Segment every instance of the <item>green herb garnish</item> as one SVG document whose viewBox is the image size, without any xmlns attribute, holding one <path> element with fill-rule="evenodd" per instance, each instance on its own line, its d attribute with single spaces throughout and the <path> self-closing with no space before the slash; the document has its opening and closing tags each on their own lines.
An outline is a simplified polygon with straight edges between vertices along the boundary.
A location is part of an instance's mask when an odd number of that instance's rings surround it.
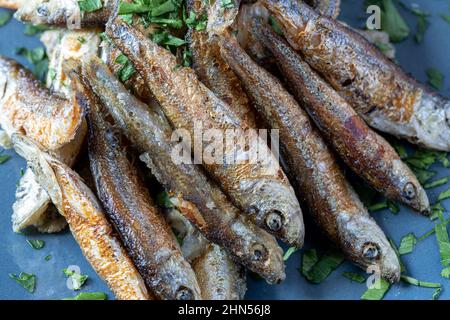
<svg viewBox="0 0 450 320">
<path fill-rule="evenodd" d="M 24 288 L 31 293 L 35 292 L 36 282 L 36 276 L 32 274 L 21 272 L 18 276 L 14 274 L 9 274 L 9 277 L 14 280 L 18 283 Z"/>
<path fill-rule="evenodd" d="M 305 276 L 307 275 L 313 266 L 317 263 L 319 259 L 317 253 L 318 252 L 314 249 L 310 249 L 303 252 L 302 256 L 301 269 L 301 273 Z"/>
<path fill-rule="evenodd" d="M 426 70 L 426 72 L 428 79 L 428 83 L 433 87 L 438 90 L 441 90 L 443 87 L 444 80 L 444 76 L 438 69 L 434 68 L 430 68 Z"/>
<path fill-rule="evenodd" d="M 403 237 L 402 237 L 400 245 L 398 250 L 400 255 L 402 255 L 407 254 L 412 252 L 416 243 L 417 243 L 417 239 L 413 233 L 410 233 Z"/>
<path fill-rule="evenodd" d="M 167 208 L 169 209 L 174 207 L 170 199 L 169 195 L 165 190 L 157 195 L 156 200 L 157 205 L 163 208 Z"/>
<path fill-rule="evenodd" d="M 75 290 L 79 290 L 85 283 L 88 278 L 88 275 L 81 274 L 67 269 L 63 269 L 62 271 L 65 275 L 71 279 L 72 283 L 72 289 Z"/>
<path fill-rule="evenodd" d="M 49 29 L 47 26 L 43 25 L 38 25 L 26 24 L 25 26 L 24 35 L 29 36 L 33 36 L 39 33 Z"/>
<path fill-rule="evenodd" d="M 10 155 L 5 155 L 3 154 L 4 150 L 0 151 L 0 164 L 2 164 L 8 161 L 11 157 Z"/>
<path fill-rule="evenodd" d="M 48 261 L 52 259 L 52 255 L 48 254 L 50 255 L 46 255 L 44 258 L 45 261 Z"/>
<path fill-rule="evenodd" d="M 441 14 L 441 18 L 445 21 L 449 23 L 450 23 L 450 15 L 448 14 Z"/>
<path fill-rule="evenodd" d="M 121 82 L 125 82 L 129 80 L 136 72 L 135 68 L 131 62 L 124 54 L 121 54 L 116 58 L 115 63 L 122 65 L 122 67 L 118 70 L 117 75 Z"/>
<path fill-rule="evenodd" d="M 283 34 L 283 32 L 281 28 L 276 20 L 273 16 L 269 16 L 269 22 L 273 29 L 278 35 L 282 36 Z"/>
<path fill-rule="evenodd" d="M 221 7 L 227 9 L 235 8 L 236 6 L 236 4 L 234 0 L 221 0 Z"/>
<path fill-rule="evenodd" d="M 311 282 L 316 284 L 320 283 L 328 277 L 330 273 L 334 270 L 344 261 L 344 257 L 340 252 L 336 251 L 332 251 L 329 253 L 324 255 L 313 265 L 309 269 L 309 270 L 304 273 L 302 272 L 305 277 Z M 311 259 L 308 264 L 312 262 Z M 304 268 L 301 269 L 304 270 Z"/>
<path fill-rule="evenodd" d="M 298 251 L 298 248 L 294 247 L 290 247 L 284 254 L 283 259 L 283 261 L 287 261 L 290 257 L 291 255 L 297 251 Z"/>
<path fill-rule="evenodd" d="M 65 300 L 107 300 L 107 296 L 105 293 L 101 292 L 84 292 L 80 293 L 74 297 L 62 299 Z"/>
<path fill-rule="evenodd" d="M 440 288 L 442 285 L 438 283 L 434 283 L 422 281 L 416 279 L 408 276 L 402 275 L 400 279 L 406 283 L 416 286 L 430 288 Z"/>
<path fill-rule="evenodd" d="M 450 189 L 447 190 L 442 192 L 441 192 L 438 197 L 438 201 L 442 201 L 442 200 L 450 198 Z"/>
<path fill-rule="evenodd" d="M 33 72 L 37 78 L 42 81 L 45 79 L 48 68 L 48 60 L 45 51 L 43 47 L 38 47 L 30 50 L 26 48 L 21 47 L 16 49 L 16 54 L 25 56 L 29 63 L 33 64 L 34 68 L 33 67 Z"/>
<path fill-rule="evenodd" d="M 401 256 L 399 250 L 396 245 L 394 241 L 393 240 L 389 238 L 388 241 L 389 241 L 392 248 L 398 259 L 400 265 L 401 271 L 400 269 L 401 273 L 402 273 L 406 271 L 406 268 L 401 258 Z"/>
<path fill-rule="evenodd" d="M 382 278 L 378 281 L 361 296 L 362 301 L 363 300 L 382 300 L 385 295 L 389 289 L 391 287 L 390 286 L 389 282 Z"/>
<path fill-rule="evenodd" d="M 433 292 L 432 299 L 433 300 L 438 300 L 441 294 L 443 289 L 442 288 L 438 288 Z"/>
<path fill-rule="evenodd" d="M 98 10 L 102 8 L 103 6 L 102 1 L 100 0 L 78 0 L 78 4 L 81 12 L 93 12 Z"/>
<path fill-rule="evenodd" d="M 445 177 L 432 181 L 428 183 L 424 184 L 424 188 L 427 189 L 429 189 L 444 185 L 448 183 L 450 178 L 449 176 Z"/>
<path fill-rule="evenodd" d="M 357 273 L 351 272 L 343 272 L 342 275 L 347 278 L 351 280 L 359 283 L 363 283 L 365 282 L 365 278 L 361 275 Z"/>
<path fill-rule="evenodd" d="M 4 11 L 0 12 L 0 27 L 5 25 L 11 20 L 12 16 L 12 12 L 10 11 Z"/>
<path fill-rule="evenodd" d="M 42 249 L 45 245 L 45 242 L 41 240 L 26 240 L 27 242 L 33 249 L 38 250 Z"/>
</svg>

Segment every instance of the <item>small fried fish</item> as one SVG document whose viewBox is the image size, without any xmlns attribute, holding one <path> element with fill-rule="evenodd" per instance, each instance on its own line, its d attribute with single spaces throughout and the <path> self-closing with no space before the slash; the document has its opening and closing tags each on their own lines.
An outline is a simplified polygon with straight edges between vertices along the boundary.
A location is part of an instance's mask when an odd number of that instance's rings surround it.
<svg viewBox="0 0 450 320">
<path fill-rule="evenodd" d="M 194 228 L 190 222 L 177 209 L 167 209 L 165 217 L 176 232 L 177 238 L 180 239 L 183 254 L 191 263 L 197 276 L 201 290 L 203 299 L 208 300 L 239 300 L 243 299 L 246 291 L 246 274 L 245 269 L 228 255 L 225 250 L 217 245 L 210 242 L 202 236 L 198 229 Z"/>
<path fill-rule="evenodd" d="M 450 151 L 450 101 L 421 84 L 404 72 L 400 67 L 390 60 L 360 35 L 344 25 L 325 16 L 321 16 L 302 1 L 292 0 L 261 0 L 278 22 L 287 40 L 294 49 L 300 51 L 308 64 L 322 75 L 335 90 L 339 92 L 371 127 L 430 149 Z"/>
<path fill-rule="evenodd" d="M 179 163 L 172 153 L 177 147 L 177 143 L 171 141 L 170 125 L 145 105 L 132 96 L 125 88 L 98 59 L 92 59 L 84 65 L 84 75 L 92 88 L 127 137 L 141 154 L 141 158 L 151 170 L 153 174 L 166 190 L 173 193 L 173 198 L 177 201 L 172 201 L 175 207 L 186 216 L 188 220 L 196 226 L 208 240 L 221 246 L 234 258 L 245 266 L 264 277 L 269 283 L 276 283 L 284 279 L 285 275 L 281 249 L 272 236 L 254 225 L 234 207 L 220 189 L 206 176 L 201 167 L 193 164 Z"/>
<path fill-rule="evenodd" d="M 19 134 L 13 134 L 12 139 L 14 146 L 18 153 L 26 159 L 40 184 L 47 191 L 60 214 L 65 217 L 73 234 L 83 253 L 94 269 L 108 285 L 119 300 L 147 300 L 153 298 L 147 291 L 143 280 L 126 253 L 119 240 L 115 237 L 113 229 L 107 220 L 96 197 L 75 172 L 58 160 L 42 151 L 39 146 L 30 139 Z"/>
</svg>

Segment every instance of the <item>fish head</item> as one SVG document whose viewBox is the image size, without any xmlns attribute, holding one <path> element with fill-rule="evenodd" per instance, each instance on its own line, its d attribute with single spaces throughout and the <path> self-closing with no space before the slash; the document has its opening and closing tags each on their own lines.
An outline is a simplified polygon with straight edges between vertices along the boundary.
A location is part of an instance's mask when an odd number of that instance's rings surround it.
<svg viewBox="0 0 450 320">
<path fill-rule="evenodd" d="M 241 189 L 245 191 L 241 194 L 248 199 L 244 202 L 250 205 L 245 209 L 249 215 L 254 215 L 257 224 L 289 245 L 301 248 L 304 242 L 304 236 L 305 232 L 302 212 L 300 205 L 293 189 L 290 185 L 277 181 L 269 179 L 260 179 L 256 182 L 251 182 L 245 187 Z M 241 186 L 246 186 L 245 181 L 241 181 Z"/>
<path fill-rule="evenodd" d="M 400 196 L 400 200 L 414 209 L 428 216 L 430 212 L 430 206 L 428 197 L 424 189 L 419 182 L 413 172 L 409 170 L 405 170 L 405 164 L 399 159 L 393 162 L 392 171 L 396 173 L 396 177 L 397 176 L 401 177 L 398 182 L 398 189 L 401 190 Z"/>
<path fill-rule="evenodd" d="M 376 272 L 391 283 L 399 281 L 400 277 L 400 265 L 398 257 L 381 229 L 374 220 L 367 214 L 351 215 L 347 213 L 342 213 L 337 220 L 338 233 L 340 234 L 339 245 L 348 258 L 363 268 L 369 273 Z"/>
<path fill-rule="evenodd" d="M 262 276 L 270 284 L 275 284 L 279 283 L 285 279 L 285 267 L 283 259 L 283 252 L 275 238 L 266 232 L 260 229 L 251 222 L 242 217 L 242 219 L 236 219 L 230 226 L 232 231 L 239 236 L 240 239 L 243 239 L 239 250 L 241 251 L 239 255 L 244 258 L 241 262 L 252 271 Z"/>
</svg>

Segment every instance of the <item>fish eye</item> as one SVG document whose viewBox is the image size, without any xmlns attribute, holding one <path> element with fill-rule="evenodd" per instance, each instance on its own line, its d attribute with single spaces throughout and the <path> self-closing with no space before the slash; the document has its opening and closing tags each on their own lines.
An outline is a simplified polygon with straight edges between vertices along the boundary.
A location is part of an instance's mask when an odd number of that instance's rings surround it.
<svg viewBox="0 0 450 320">
<path fill-rule="evenodd" d="M 404 186 L 404 187 L 403 191 L 405 196 L 408 200 L 411 200 L 415 198 L 416 196 L 416 188 L 413 183 L 409 182 Z"/>
<path fill-rule="evenodd" d="M 272 210 L 267 214 L 265 219 L 265 223 L 268 229 L 275 232 L 280 230 L 282 228 L 283 222 L 283 218 L 281 212 L 277 210 Z"/>
<path fill-rule="evenodd" d="M 252 255 L 251 259 L 254 261 L 261 261 L 266 259 L 267 255 L 267 249 L 262 244 L 256 243 L 252 245 Z"/>
<path fill-rule="evenodd" d="M 378 258 L 380 254 L 380 251 L 379 246 L 371 242 L 367 242 L 369 243 L 365 243 L 363 247 L 363 257 L 369 260 L 374 260 Z"/>
<path fill-rule="evenodd" d="M 177 291 L 175 295 L 175 296 L 177 300 L 193 300 L 194 298 L 194 296 L 191 290 L 188 288 L 181 286 Z"/>
</svg>

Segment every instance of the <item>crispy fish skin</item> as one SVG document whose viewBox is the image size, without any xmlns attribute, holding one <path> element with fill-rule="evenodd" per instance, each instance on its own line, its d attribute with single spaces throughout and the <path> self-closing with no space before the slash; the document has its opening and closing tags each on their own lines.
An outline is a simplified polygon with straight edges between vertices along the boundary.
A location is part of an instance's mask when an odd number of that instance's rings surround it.
<svg viewBox="0 0 450 320">
<path fill-rule="evenodd" d="M 18 63 L 11 59 L 4 57 L 0 57 L 0 124 L 5 131 L 10 135 L 14 132 L 18 132 L 26 135 L 41 145 L 47 150 L 55 150 L 59 148 L 73 140 L 83 119 L 81 109 L 74 101 L 66 100 L 52 93 L 41 85 L 30 72 Z"/>
<path fill-rule="evenodd" d="M 400 158 L 392 146 L 382 137 L 372 130 L 368 126 L 342 97 L 316 73 L 309 66 L 285 41 L 266 25 L 263 25 L 260 21 L 254 20 L 253 31 L 257 38 L 272 52 L 279 67 L 292 89 L 293 94 L 306 110 L 322 133 L 346 164 L 375 189 L 385 194 L 388 198 L 399 201 L 420 212 L 429 213 L 429 202 L 425 191 L 411 170 Z"/>
<path fill-rule="evenodd" d="M 116 0 L 102 0 L 103 7 L 101 9 L 91 12 L 80 12 L 80 8 L 77 0 L 28 0 L 27 3 L 19 8 L 14 15 L 17 20 L 35 25 L 45 25 L 57 27 L 81 28 L 94 27 L 102 27 L 107 21 L 114 7 Z M 71 25 L 71 21 L 79 21 L 81 25 Z"/>
<path fill-rule="evenodd" d="M 398 137 L 407 139 L 411 142 L 432 149 L 450 151 L 450 101 L 435 93 L 409 76 L 398 66 L 383 55 L 380 51 L 361 36 L 347 27 L 332 19 L 318 14 L 302 1 L 290 0 L 261 0 L 276 18 L 288 41 L 293 48 L 300 51 L 308 64 L 323 75 L 333 88 L 339 92 L 368 124 L 378 130 L 392 134 Z"/>
<path fill-rule="evenodd" d="M 44 145 L 46 149 L 51 149 L 52 153 L 67 164 L 72 165 L 82 145 L 86 131 L 86 125 L 83 121 L 81 109 L 75 102 L 61 98 L 42 86 L 29 71 L 15 61 L 4 57 L 0 57 L 0 124 L 10 138 L 14 132 L 20 132 Z M 13 206 L 13 230 L 17 232 L 30 225 L 36 225 L 41 232 L 54 232 L 58 231 L 65 225 L 60 223 L 52 227 L 45 227 L 38 221 L 43 218 L 50 201 L 48 196 L 35 180 L 32 172 L 27 171 L 20 181 L 16 194 L 16 200 Z"/>
<path fill-rule="evenodd" d="M 14 10 L 17 10 L 27 2 L 27 0 L 0 0 L 0 8 L 6 8 Z"/>
<path fill-rule="evenodd" d="M 190 262 L 196 274 L 202 294 L 203 299 L 208 300 L 239 300 L 243 299 L 246 291 L 246 273 L 244 268 L 230 257 L 225 250 L 205 239 L 199 231 L 176 209 L 171 209 L 166 211 L 166 218 L 169 222 L 172 228 L 177 231 L 177 237 L 182 238 L 182 248 L 183 254 Z"/>
<path fill-rule="evenodd" d="M 127 255 L 119 240 L 115 236 L 113 230 L 106 218 L 99 203 L 93 194 L 78 175 L 68 167 L 58 160 L 45 153 L 30 139 L 15 133 L 12 138 L 15 148 L 28 162 L 39 182 L 49 194 L 58 210 L 66 219 L 75 238 L 83 253 L 100 277 L 105 280 L 118 299 L 125 300 L 146 300 L 152 298 L 147 291 L 143 280 Z"/>
<path fill-rule="evenodd" d="M 264 277 L 269 283 L 277 283 L 285 278 L 284 265 L 282 258 L 282 251 L 272 236 L 255 226 L 233 206 L 220 189 L 210 181 L 199 166 L 182 163 L 176 165 L 172 158 L 172 153 L 177 144 L 170 140 L 170 134 L 167 129 L 170 125 L 163 122 L 159 116 L 151 111 L 148 107 L 129 94 L 124 87 L 109 71 L 106 66 L 101 64 L 98 60 L 92 59 L 84 67 L 84 74 L 93 89 L 127 137 L 142 154 L 141 159 L 151 168 L 152 172 L 165 189 L 173 193 L 176 200 L 174 204 L 202 233 L 208 240 L 221 246 L 232 256 L 245 266 Z"/>
<path fill-rule="evenodd" d="M 297 183 L 299 196 L 303 197 L 306 202 L 315 221 L 336 246 L 340 248 L 350 260 L 364 268 L 375 265 L 380 269 L 382 276 L 392 282 L 398 281 L 400 277 L 400 269 L 397 257 L 383 232 L 376 223 L 369 215 L 353 189 L 347 181 L 338 165 L 337 160 L 322 138 L 318 130 L 310 121 L 307 114 L 302 110 L 294 98 L 286 91 L 278 80 L 264 69 L 258 66 L 245 52 L 239 45 L 235 38 L 224 35 L 220 42 L 222 53 L 225 59 L 242 81 L 246 89 L 259 111 L 272 128 L 280 130 L 281 150 L 292 177 Z"/>
<path fill-rule="evenodd" d="M 204 130 L 211 129 L 220 129 L 245 130 L 250 127 L 232 111 L 229 106 L 218 98 L 205 86 L 198 80 L 193 70 L 189 68 L 175 70 L 177 64 L 172 54 L 168 51 L 147 39 L 140 33 L 116 17 L 108 23 L 106 30 L 108 36 L 128 57 L 141 74 L 160 104 L 165 114 L 175 129 L 184 129 L 190 131 L 191 137 L 195 137 L 194 122 L 201 123 Z M 278 162 L 262 139 L 257 139 L 259 150 L 266 151 L 272 167 L 268 168 L 260 161 L 227 163 L 226 159 L 235 159 L 234 152 L 224 152 L 223 157 L 225 165 L 216 163 L 203 163 L 204 167 L 216 180 L 220 182 L 223 189 L 237 207 L 245 213 L 258 225 L 287 243 L 299 247 L 303 246 L 304 230 L 302 213 L 294 192 L 283 172 L 279 166 L 274 170 Z M 238 156 L 245 156 L 241 149 Z"/>
<path fill-rule="evenodd" d="M 183 257 L 175 238 L 168 225 L 162 217 L 140 179 L 136 170 L 127 158 L 124 148 L 112 126 L 101 115 L 102 109 L 98 100 L 92 93 L 88 87 L 80 82 L 78 92 L 79 104 L 85 108 L 89 127 L 89 155 L 91 171 L 95 182 L 97 193 L 107 215 L 117 231 L 127 251 L 143 278 L 147 286 L 158 299 L 175 300 L 185 300 L 200 299 L 200 292 L 195 275 L 189 264 Z"/>
<path fill-rule="evenodd" d="M 224 62 L 220 55 L 220 49 L 217 43 L 217 39 L 205 30 L 197 30 L 194 28 L 190 28 L 186 37 L 192 57 L 192 66 L 200 80 L 204 84 L 222 100 L 228 104 L 232 110 L 252 128 L 256 128 L 256 124 L 255 113 L 245 92 L 241 86 L 239 80 Z M 189 12 L 194 12 L 197 17 L 207 14 L 208 8 L 207 4 L 202 0 L 188 0 L 187 7 Z M 220 16 L 217 13 L 213 16 Z M 220 1 L 215 2 L 220 4 Z"/>
</svg>

